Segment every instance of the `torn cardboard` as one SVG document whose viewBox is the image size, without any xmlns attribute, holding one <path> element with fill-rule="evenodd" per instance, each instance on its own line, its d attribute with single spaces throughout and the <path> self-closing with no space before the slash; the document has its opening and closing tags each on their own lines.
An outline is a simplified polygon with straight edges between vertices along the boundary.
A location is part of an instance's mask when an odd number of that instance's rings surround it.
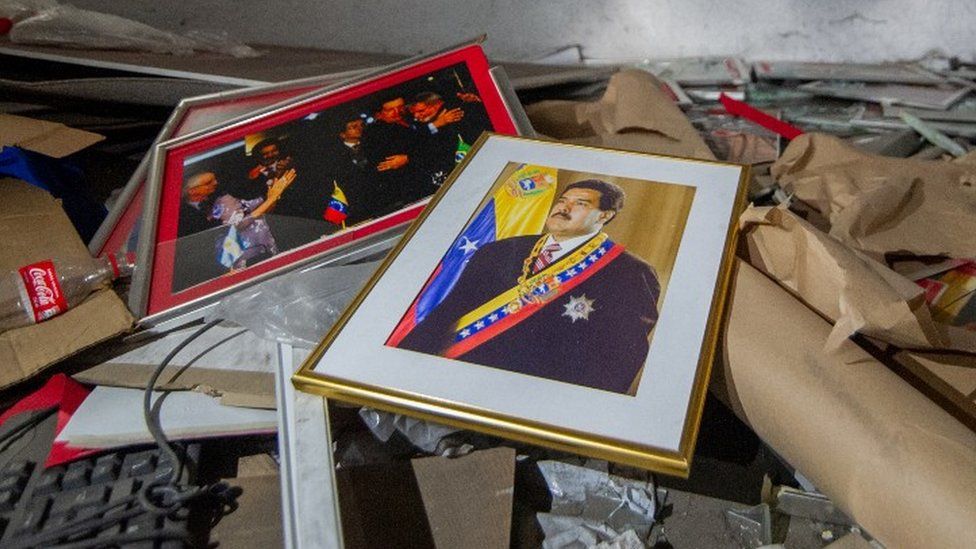
<svg viewBox="0 0 976 549">
<path fill-rule="evenodd" d="M 222 517 L 214 526 L 210 533 L 210 542 L 225 547 L 263 548 L 283 546 L 284 538 L 282 515 L 280 480 L 277 468 L 273 462 L 268 466 L 249 471 L 250 467 L 243 464 L 254 458 L 266 458 L 266 455 L 242 457 L 238 462 L 238 473 L 236 477 L 228 480 L 229 485 L 241 487 L 242 492 L 237 499 L 238 506 L 234 511 Z"/>
<path fill-rule="evenodd" d="M 391 463 L 374 463 L 365 465 L 341 466 L 335 471 L 336 488 L 342 525 L 342 545 L 347 549 L 367 549 L 393 547 L 428 548 L 435 547 L 417 483 L 409 463 L 398 461 Z"/>
<path fill-rule="evenodd" d="M 805 134 L 792 141 L 782 156 L 771 168 L 771 172 L 783 188 L 830 218 L 830 234 L 850 246 L 874 255 L 890 252 L 907 252 L 918 255 L 944 255 L 960 258 L 976 257 L 976 166 L 968 160 L 960 162 L 930 161 L 881 157 L 861 152 L 837 138 L 822 134 Z"/>
<path fill-rule="evenodd" d="M 25 380 L 49 366 L 86 348 L 125 332 L 133 325 L 134 319 L 118 296 L 111 289 L 107 288 L 95 292 L 85 301 L 61 315 L 41 323 L 0 333 L 0 361 L 4 366 L 0 370 L 0 388 Z M 26 264 L 52 258 L 68 261 L 80 261 L 90 258 L 87 247 L 83 244 L 58 202 L 46 192 L 19 180 L 0 179 L 5 196 L 0 206 L 0 231 L 4 240 L 0 253 L 0 273 L 9 273 Z"/>
<path fill-rule="evenodd" d="M 55 158 L 61 158 L 78 151 L 105 139 L 102 135 L 82 130 L 71 128 L 62 124 L 19 116 L 0 113 L 0 148 L 7 146 L 13 146 L 39 153 Z"/>
<path fill-rule="evenodd" d="M 515 451 L 510 448 L 501 447 L 475 452 L 459 458 L 430 457 L 412 460 L 413 471 L 421 494 L 435 546 L 440 549 L 471 547 L 505 549 L 509 547 L 514 491 Z"/>
<path fill-rule="evenodd" d="M 969 547 L 976 534 L 976 435 L 852 342 L 844 341 L 835 354 L 827 355 L 822 351 L 832 326 L 747 263 L 739 262 L 734 284 L 722 363 L 713 373 L 713 390 L 728 390 L 726 398 L 739 417 L 751 425 L 757 434 L 850 516 L 887 547 Z"/>
<path fill-rule="evenodd" d="M 746 243 L 751 263 L 774 278 L 819 313 L 836 323 L 828 341 L 828 349 L 836 349 L 844 339 L 858 332 L 904 348 L 927 349 L 949 349 L 976 353 L 976 333 L 939 323 L 933 320 L 921 287 L 875 260 L 848 247 L 804 221 L 783 207 L 751 207 L 740 218 L 740 225 L 746 230 Z"/>
<path fill-rule="evenodd" d="M 244 407 L 272 409 L 276 408 L 274 392 L 274 370 L 277 359 L 277 347 L 275 343 L 258 337 L 244 328 L 228 323 L 223 323 L 207 331 L 176 355 L 160 376 L 156 387 L 161 390 L 195 390 L 219 399 L 221 404 Z M 190 335 L 198 330 L 199 326 L 191 326 L 172 331 L 159 338 L 134 344 L 138 346 L 128 348 L 120 346 L 115 349 L 112 356 L 73 376 L 78 381 L 91 384 L 135 388 L 144 388 L 156 368 L 167 354 Z"/>
<path fill-rule="evenodd" d="M 540 133 L 564 142 L 644 152 L 714 160 L 714 155 L 684 114 L 660 88 L 660 82 L 651 74 L 638 70 L 625 70 L 612 75 L 603 98 L 593 102 L 582 102 L 549 100 L 531 104 L 525 109 L 535 129 Z"/>
</svg>

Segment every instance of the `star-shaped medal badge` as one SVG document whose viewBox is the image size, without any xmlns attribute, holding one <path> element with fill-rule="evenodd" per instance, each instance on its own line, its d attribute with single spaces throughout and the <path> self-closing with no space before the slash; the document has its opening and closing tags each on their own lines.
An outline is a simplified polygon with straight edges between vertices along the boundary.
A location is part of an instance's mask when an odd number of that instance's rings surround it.
<svg viewBox="0 0 976 549">
<path fill-rule="evenodd" d="M 593 304 L 595 300 L 589 299 L 584 294 L 578 297 L 570 296 L 569 302 L 564 305 L 565 310 L 562 316 L 568 316 L 574 324 L 578 320 L 588 320 L 589 314 L 595 310 Z"/>
</svg>

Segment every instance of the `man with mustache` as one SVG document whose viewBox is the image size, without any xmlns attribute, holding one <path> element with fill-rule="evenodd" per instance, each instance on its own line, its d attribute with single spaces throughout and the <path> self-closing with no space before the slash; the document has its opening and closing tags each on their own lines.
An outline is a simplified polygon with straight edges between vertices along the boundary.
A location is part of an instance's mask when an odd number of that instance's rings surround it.
<svg viewBox="0 0 976 549">
<path fill-rule="evenodd" d="M 633 394 L 648 351 L 650 333 L 658 318 L 659 281 L 653 268 L 609 239 L 602 229 L 623 208 L 624 192 L 618 186 L 595 178 L 569 184 L 554 204 L 545 224 L 546 234 L 513 237 L 484 245 L 473 255 L 453 289 L 443 302 L 399 343 L 399 347 L 516 372 L 624 394 Z"/>
</svg>

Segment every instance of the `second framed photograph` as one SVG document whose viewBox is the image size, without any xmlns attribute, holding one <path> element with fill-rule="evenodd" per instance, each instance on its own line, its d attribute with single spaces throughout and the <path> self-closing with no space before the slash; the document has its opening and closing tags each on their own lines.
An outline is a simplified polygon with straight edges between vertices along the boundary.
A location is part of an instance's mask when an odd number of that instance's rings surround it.
<svg viewBox="0 0 976 549">
<path fill-rule="evenodd" d="M 296 386 L 326 396 L 677 475 L 687 476 L 731 270 L 736 218 L 743 205 L 747 169 L 743 166 L 586 147 L 486 134 L 295 377 Z"/>
<path fill-rule="evenodd" d="M 344 74 L 328 75 L 256 87 L 231 90 L 203 96 L 185 98 L 176 106 L 151 147 L 171 139 L 183 136 L 241 117 L 258 110 L 340 82 L 356 75 Z M 151 155 L 147 155 L 139 165 L 116 200 L 104 222 L 89 243 L 89 249 L 93 256 L 102 257 L 109 253 L 136 253 L 149 166 Z"/>
<path fill-rule="evenodd" d="M 312 261 L 349 260 L 357 250 L 379 252 L 392 246 L 393 241 L 419 213 L 484 130 L 516 135 L 528 127 L 517 125 L 507 81 L 491 70 L 479 43 L 471 42 L 431 55 L 413 59 L 255 111 L 247 116 L 158 144 L 154 151 L 137 249 L 138 269 L 134 272 L 129 305 L 145 327 L 176 318 L 182 320 L 233 291 Z"/>
</svg>

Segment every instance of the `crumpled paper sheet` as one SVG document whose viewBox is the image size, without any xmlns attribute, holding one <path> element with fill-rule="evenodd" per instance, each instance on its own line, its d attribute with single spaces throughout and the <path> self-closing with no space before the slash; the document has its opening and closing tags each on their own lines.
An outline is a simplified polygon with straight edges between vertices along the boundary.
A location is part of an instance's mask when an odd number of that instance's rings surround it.
<svg viewBox="0 0 976 549">
<path fill-rule="evenodd" d="M 647 72 L 638 70 L 625 70 L 612 75 L 603 97 L 594 102 L 581 102 L 558 100 L 543 101 L 529 105 L 525 109 L 534 127 L 539 133 L 564 142 L 586 145 L 713 160 L 715 156 L 678 106 L 662 92 L 656 78 Z"/>
<path fill-rule="evenodd" d="M 976 352 L 976 334 L 935 322 L 925 301 L 923 290 L 913 282 L 864 254 L 857 252 L 798 217 L 784 207 L 749 207 L 740 218 L 740 227 L 744 228 L 751 262 L 798 296 L 815 310 L 835 323 L 827 343 L 827 350 L 836 350 L 844 340 L 856 332 L 883 340 L 903 348 L 922 349 L 947 349 Z"/>
<path fill-rule="evenodd" d="M 753 267 L 740 261 L 735 276 L 722 358 L 724 362 L 713 369 L 713 390 L 728 390 L 725 400 L 782 457 L 808 478 L 841 509 L 890 549 L 924 547 L 971 548 L 976 532 L 976 435 L 854 343 L 846 340 L 835 354 L 823 354 L 823 347 L 831 329 L 831 325 Z"/>
<path fill-rule="evenodd" d="M 876 156 L 859 151 L 837 138 L 823 134 L 811 133 L 794 139 L 770 171 L 783 188 L 816 209 L 831 221 L 830 234 L 845 243 L 862 251 L 879 255 L 889 252 L 907 252 L 919 255 L 945 255 L 958 258 L 976 257 L 976 175 L 976 163 L 968 155 L 954 162 L 905 159 Z"/>
</svg>

